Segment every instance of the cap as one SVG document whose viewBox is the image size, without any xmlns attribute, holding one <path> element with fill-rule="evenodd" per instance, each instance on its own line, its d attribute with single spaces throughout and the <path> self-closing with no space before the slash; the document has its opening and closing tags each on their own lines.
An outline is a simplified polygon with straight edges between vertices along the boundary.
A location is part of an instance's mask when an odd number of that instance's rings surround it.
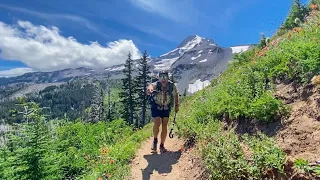
<svg viewBox="0 0 320 180">
<path fill-rule="evenodd" d="M 159 72 L 159 76 L 163 74 L 168 75 L 169 75 L 169 72 L 167 70 L 163 70 Z"/>
</svg>

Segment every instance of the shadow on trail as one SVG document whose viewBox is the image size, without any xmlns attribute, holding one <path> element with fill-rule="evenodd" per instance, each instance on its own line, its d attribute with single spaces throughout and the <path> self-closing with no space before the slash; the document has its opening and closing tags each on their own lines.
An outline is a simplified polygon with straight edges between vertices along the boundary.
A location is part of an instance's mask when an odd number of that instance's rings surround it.
<svg viewBox="0 0 320 180">
<path fill-rule="evenodd" d="M 148 162 L 148 166 L 142 171 L 143 179 L 144 180 L 150 180 L 150 177 L 154 170 L 159 172 L 157 173 L 161 174 L 166 173 L 170 173 L 172 170 L 172 165 L 177 163 L 181 156 L 181 150 L 173 152 L 169 151 L 165 153 L 161 154 L 156 154 L 144 155 L 144 157 Z"/>
</svg>

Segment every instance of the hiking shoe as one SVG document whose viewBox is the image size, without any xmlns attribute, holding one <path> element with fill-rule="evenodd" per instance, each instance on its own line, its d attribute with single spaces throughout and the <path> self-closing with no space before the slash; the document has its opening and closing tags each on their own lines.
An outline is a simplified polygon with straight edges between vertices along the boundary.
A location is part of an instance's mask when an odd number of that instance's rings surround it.
<svg viewBox="0 0 320 180">
<path fill-rule="evenodd" d="M 151 148 L 152 151 L 155 152 L 157 151 L 157 143 L 158 142 L 154 141 Z"/>
<path fill-rule="evenodd" d="M 167 152 L 167 150 L 161 143 L 160 148 L 160 152 L 163 153 Z"/>
</svg>

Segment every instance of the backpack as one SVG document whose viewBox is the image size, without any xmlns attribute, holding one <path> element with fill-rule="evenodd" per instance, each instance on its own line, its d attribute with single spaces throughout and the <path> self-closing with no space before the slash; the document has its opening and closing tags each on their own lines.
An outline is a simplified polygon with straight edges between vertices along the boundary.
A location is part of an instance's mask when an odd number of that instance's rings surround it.
<svg viewBox="0 0 320 180">
<path fill-rule="evenodd" d="M 156 104 L 155 97 L 157 94 L 161 92 L 161 83 L 162 82 L 158 81 L 156 83 L 156 88 L 151 94 L 149 98 L 149 102 L 153 108 L 154 107 L 155 107 L 160 110 L 166 110 L 165 107 L 160 106 L 162 105 Z M 169 81 L 168 82 L 166 92 L 167 90 L 167 92 L 170 96 L 170 101 L 168 105 L 169 110 L 170 109 L 174 102 L 173 89 L 174 86 L 173 82 Z"/>
</svg>

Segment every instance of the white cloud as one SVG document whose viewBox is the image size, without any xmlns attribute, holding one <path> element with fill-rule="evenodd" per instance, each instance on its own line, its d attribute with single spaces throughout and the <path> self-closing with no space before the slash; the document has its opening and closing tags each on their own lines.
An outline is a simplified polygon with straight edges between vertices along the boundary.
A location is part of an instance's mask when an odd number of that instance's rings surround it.
<svg viewBox="0 0 320 180">
<path fill-rule="evenodd" d="M 57 70 L 65 68 L 88 67 L 91 68 L 102 68 L 113 65 L 121 64 L 126 60 L 128 52 L 131 52 L 133 58 L 139 58 L 140 54 L 138 49 L 131 40 L 126 40 L 122 39 L 109 43 L 107 47 L 103 47 L 97 42 L 90 42 L 90 44 L 82 44 L 72 37 L 64 37 L 59 34 L 59 29 L 56 27 L 49 28 L 44 26 L 37 26 L 27 21 L 18 21 L 17 25 L 9 25 L 0 21 L 0 57 L 6 59 L 19 60 L 34 70 L 40 71 L 49 70 L 47 71 Z"/>
<path fill-rule="evenodd" d="M 191 1 L 186 0 L 182 1 L 162 0 L 130 0 L 131 3 L 136 6 L 143 9 L 143 10 L 158 14 L 159 15 L 168 19 L 170 19 L 177 22 L 187 22 L 193 19 L 194 12 L 197 10 L 192 7 Z"/>
<path fill-rule="evenodd" d="M 49 13 L 40 12 L 27 9 L 19 7 L 11 6 L 3 4 L 0 4 L 0 8 L 4 8 L 10 10 L 27 14 L 40 18 L 49 20 L 56 19 L 60 20 L 63 19 L 68 20 L 79 23 L 85 26 L 89 29 L 105 37 L 107 37 L 107 35 L 101 31 L 99 29 L 96 25 L 92 23 L 87 19 L 83 17 L 74 15 L 67 14 Z"/>
<path fill-rule="evenodd" d="M 9 77 L 22 75 L 29 72 L 33 72 L 34 71 L 30 68 L 15 68 L 13 69 L 0 71 L 0 77 Z"/>
</svg>

